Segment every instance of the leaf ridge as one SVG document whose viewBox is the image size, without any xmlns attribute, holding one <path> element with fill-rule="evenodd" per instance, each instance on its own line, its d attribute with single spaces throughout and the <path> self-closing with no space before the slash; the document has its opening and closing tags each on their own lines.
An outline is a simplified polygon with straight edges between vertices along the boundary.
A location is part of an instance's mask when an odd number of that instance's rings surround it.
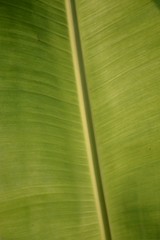
<svg viewBox="0 0 160 240">
<path fill-rule="evenodd" d="M 76 5 L 75 0 L 65 0 L 67 18 L 70 38 L 72 55 L 74 68 L 75 72 L 76 82 L 78 94 L 80 109 L 84 132 L 87 152 L 88 155 L 89 165 L 93 187 L 97 210 L 99 219 L 102 238 L 104 240 L 111 240 L 111 234 L 107 209 L 104 194 L 102 181 L 99 163 L 98 156 L 97 146 L 96 141 L 94 130 L 92 115 L 90 101 L 86 75 L 84 62 L 81 43 L 80 34 L 78 25 L 78 21 L 76 9 Z"/>
</svg>

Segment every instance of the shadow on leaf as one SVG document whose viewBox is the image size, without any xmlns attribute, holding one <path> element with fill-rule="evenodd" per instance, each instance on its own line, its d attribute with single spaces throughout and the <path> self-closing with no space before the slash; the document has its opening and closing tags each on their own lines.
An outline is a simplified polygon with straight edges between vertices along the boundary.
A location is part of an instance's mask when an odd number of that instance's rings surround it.
<svg viewBox="0 0 160 240">
<path fill-rule="evenodd" d="M 160 0 L 153 0 L 153 1 L 160 10 Z"/>
</svg>

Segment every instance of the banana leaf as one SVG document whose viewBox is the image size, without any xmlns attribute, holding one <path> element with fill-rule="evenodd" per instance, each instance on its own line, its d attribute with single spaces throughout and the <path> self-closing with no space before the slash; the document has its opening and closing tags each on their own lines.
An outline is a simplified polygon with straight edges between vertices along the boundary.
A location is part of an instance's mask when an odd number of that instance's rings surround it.
<svg viewBox="0 0 160 240">
<path fill-rule="evenodd" d="M 79 0 L 0 0 L 0 180 L 0 239 L 5 240 L 126 240 L 160 240 L 160 94 L 160 4 L 158 0 L 121 0 L 93 0 L 89 1 Z"/>
</svg>

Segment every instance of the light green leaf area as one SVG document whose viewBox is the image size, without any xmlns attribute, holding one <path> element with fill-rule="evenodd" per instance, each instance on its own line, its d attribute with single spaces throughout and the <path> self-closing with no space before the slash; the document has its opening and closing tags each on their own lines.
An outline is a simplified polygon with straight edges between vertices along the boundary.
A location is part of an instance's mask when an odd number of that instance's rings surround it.
<svg viewBox="0 0 160 240">
<path fill-rule="evenodd" d="M 52 0 L 0 0 L 0 125 L 0 240 L 72 240 L 79 239 L 94 240 L 101 239 L 97 214 L 93 193 L 80 114 L 69 38 L 64 1 Z"/>
<path fill-rule="evenodd" d="M 156 0 L 93 0 L 89 1 L 81 0 L 0 0 L 0 240 L 133 240 L 160 240 L 160 105 L 160 2 Z M 103 198 L 103 191 L 105 195 L 106 213 Z M 101 177 L 103 186 L 101 190 Z"/>
<path fill-rule="evenodd" d="M 109 0 L 91 1 L 79 0 L 77 4 L 79 22 L 84 59 L 89 90 L 98 149 L 105 194 L 112 236 L 112 240 L 156 240 L 160 239 L 160 128 L 160 17 L 160 6 L 159 1 L 143 0 L 121 0 Z"/>
</svg>

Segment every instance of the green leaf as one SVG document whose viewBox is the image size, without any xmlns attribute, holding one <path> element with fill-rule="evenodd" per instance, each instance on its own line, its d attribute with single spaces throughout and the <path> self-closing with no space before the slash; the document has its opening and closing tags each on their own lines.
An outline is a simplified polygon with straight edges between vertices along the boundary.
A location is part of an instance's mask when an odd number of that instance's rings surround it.
<svg viewBox="0 0 160 240">
<path fill-rule="evenodd" d="M 0 239 L 7 240 L 33 240 L 96 239 L 100 239 L 100 230 L 88 161 L 80 113 L 69 38 L 64 1 L 23 1 L 6 0 L 8 1 L 0 1 L 0 44 L 1 48 L 0 69 L 0 109 L 1 113 L 0 126 L 0 200 Z"/>
<path fill-rule="evenodd" d="M 160 141 L 160 83 L 159 79 L 160 73 L 160 14 L 159 1 L 137 0 L 86 1 L 82 0 L 77 2 L 78 14 L 85 66 L 90 95 L 96 137 L 100 163 L 107 206 L 112 238 L 114 240 L 160 240 L 160 149 L 159 145 Z"/>
<path fill-rule="evenodd" d="M 0 45 L 1 49 L 0 64 L 0 197 L 0 239 L 5 240 L 126 240 L 160 240 L 160 190 L 159 186 L 160 176 L 159 146 L 160 126 L 159 122 L 160 116 L 159 106 L 160 98 L 159 64 L 160 48 L 160 12 L 159 1 L 155 0 L 121 0 L 94 0 L 90 1 L 80 0 L 0 0 Z"/>
</svg>

